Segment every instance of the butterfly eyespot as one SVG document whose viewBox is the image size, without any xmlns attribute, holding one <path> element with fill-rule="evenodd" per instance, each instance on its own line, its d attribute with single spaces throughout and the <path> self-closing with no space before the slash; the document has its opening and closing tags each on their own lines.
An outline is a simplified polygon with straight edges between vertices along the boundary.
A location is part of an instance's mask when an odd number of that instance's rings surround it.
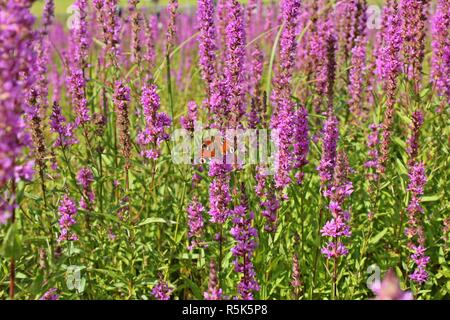
<svg viewBox="0 0 450 320">
<path fill-rule="evenodd" d="M 230 147 L 228 151 L 231 153 L 234 153 L 235 151 L 236 150 L 232 147 Z"/>
<path fill-rule="evenodd" d="M 202 157 L 201 159 L 200 157 L 200 163 L 202 164 L 206 164 L 206 159 Z"/>
</svg>

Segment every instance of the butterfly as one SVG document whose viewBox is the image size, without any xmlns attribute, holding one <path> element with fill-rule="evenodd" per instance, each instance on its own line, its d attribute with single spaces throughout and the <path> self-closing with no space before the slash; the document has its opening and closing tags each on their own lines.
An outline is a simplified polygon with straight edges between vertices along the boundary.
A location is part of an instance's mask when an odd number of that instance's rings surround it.
<svg viewBox="0 0 450 320">
<path fill-rule="evenodd" d="M 234 154 L 234 149 L 233 145 L 234 143 L 222 137 L 213 137 L 210 139 L 206 139 L 202 141 L 201 151 L 200 158 L 200 163 L 206 163 L 212 159 L 223 159 L 228 157 L 229 155 Z"/>
</svg>

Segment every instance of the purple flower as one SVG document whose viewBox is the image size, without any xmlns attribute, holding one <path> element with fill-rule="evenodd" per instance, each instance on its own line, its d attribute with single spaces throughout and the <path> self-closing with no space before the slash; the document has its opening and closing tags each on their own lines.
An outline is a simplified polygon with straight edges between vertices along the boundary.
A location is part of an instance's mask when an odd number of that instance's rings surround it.
<svg viewBox="0 0 450 320">
<path fill-rule="evenodd" d="M 410 181 L 409 185 L 408 186 L 408 191 L 412 191 L 410 192 L 415 196 L 423 195 L 424 191 L 424 187 L 427 181 L 427 179 L 425 173 L 425 167 L 423 163 L 415 163 L 410 169 L 409 177 Z"/>
<path fill-rule="evenodd" d="M 427 17 L 428 1 L 420 0 L 399 0 L 399 9 L 401 17 L 402 48 L 404 63 L 406 67 L 405 73 L 409 80 L 413 80 L 415 83 L 415 88 L 418 89 L 421 81 L 422 64 L 423 62 L 425 51 L 425 32 Z"/>
<path fill-rule="evenodd" d="M 170 297 L 172 293 L 173 289 L 169 287 L 167 283 L 161 278 L 159 280 L 153 288 L 152 291 L 152 295 L 158 300 L 170 300 Z"/>
<path fill-rule="evenodd" d="M 201 203 L 196 199 L 194 198 L 190 204 L 187 210 L 188 214 L 188 225 L 189 229 L 188 236 L 190 238 L 194 238 L 188 248 L 191 250 L 196 247 L 198 242 L 197 239 L 202 235 L 202 231 L 204 226 L 203 213 L 205 209 Z"/>
<path fill-rule="evenodd" d="M 236 0 L 230 0 L 228 3 L 228 18 L 226 30 L 227 38 L 227 51 L 226 60 L 224 68 L 225 82 L 225 90 L 227 98 L 227 102 L 230 107 L 230 117 L 228 120 L 228 124 L 230 128 L 236 128 L 242 125 L 240 122 L 246 111 L 246 107 L 244 101 L 245 96 L 244 87 L 244 78 L 245 56 L 246 52 L 245 48 L 246 38 L 242 5 Z"/>
<path fill-rule="evenodd" d="M 91 169 L 87 168 L 83 168 L 81 169 L 80 169 L 77 175 L 77 181 L 83 188 L 84 189 L 89 189 L 94 181 L 94 177 Z"/>
<path fill-rule="evenodd" d="M 432 50 L 431 73 L 431 80 L 434 85 L 439 96 L 443 97 L 445 106 L 445 100 L 447 101 L 447 105 L 450 105 L 450 25 L 450 3 L 446 0 L 439 0 L 437 5 L 435 14 L 432 21 Z"/>
<path fill-rule="evenodd" d="M 362 97 L 364 89 L 364 80 L 366 64 L 366 42 L 364 38 L 358 37 L 355 41 L 355 45 L 352 50 L 351 65 L 350 73 L 349 78 L 350 82 L 349 87 L 350 100 L 349 101 L 350 108 L 354 116 L 360 117 L 361 113 Z"/>
<path fill-rule="evenodd" d="M 258 236 L 257 231 L 252 225 L 254 218 L 253 212 L 247 213 L 246 201 L 242 201 L 244 203 L 234 208 L 233 215 L 233 226 L 230 232 L 232 236 L 236 241 L 236 245 L 231 250 L 232 255 L 235 257 L 234 263 L 235 271 L 242 274 L 242 276 L 238 285 L 238 293 L 243 300 L 253 300 L 254 291 L 259 291 L 259 285 L 256 278 L 256 273 L 252 261 L 253 255 L 257 245 L 256 241 Z"/>
<path fill-rule="evenodd" d="M 88 9 L 88 0 L 76 0 L 74 5 L 76 6 L 77 14 L 76 18 L 72 22 L 70 26 L 72 51 L 71 53 L 72 61 L 73 66 L 77 69 L 84 71 L 87 66 L 89 45 L 88 34 L 88 25 L 87 21 Z"/>
<path fill-rule="evenodd" d="M 85 94 L 85 88 L 86 84 L 82 70 L 73 65 L 73 67 L 70 72 L 70 76 L 68 78 L 68 89 L 72 97 L 72 103 L 75 109 L 75 113 L 77 116 L 75 122 L 77 126 L 85 124 L 91 120 L 90 111 L 88 107 L 87 100 Z"/>
<path fill-rule="evenodd" d="M 261 202 L 261 205 L 263 209 L 262 212 L 262 216 L 266 218 L 266 223 L 264 229 L 265 231 L 270 232 L 276 232 L 277 213 L 280 207 L 281 207 L 280 202 L 277 198 L 274 192 L 270 190 L 269 189 L 266 195 L 266 200 Z"/>
<path fill-rule="evenodd" d="M 52 109 L 52 113 L 50 117 L 50 128 L 52 132 L 58 134 L 57 138 L 53 145 L 55 148 L 60 147 L 64 148 L 71 145 L 78 143 L 78 140 L 74 136 L 73 132 L 74 126 L 71 122 L 66 124 L 66 118 L 62 115 L 62 111 L 59 105 L 55 102 Z"/>
<path fill-rule="evenodd" d="M 320 163 L 318 167 L 321 182 L 324 186 L 333 179 L 333 174 L 336 162 L 337 144 L 339 137 L 338 121 L 336 117 L 331 114 L 326 121 L 324 125 L 322 136 L 322 155 Z"/>
<path fill-rule="evenodd" d="M 302 184 L 304 174 L 301 169 L 308 163 L 307 157 L 309 152 L 309 135 L 308 114 L 308 110 L 304 107 L 300 107 L 294 114 L 294 133 L 293 140 L 294 138 L 293 152 L 294 162 L 293 167 L 299 171 L 295 175 L 298 184 Z"/>
<path fill-rule="evenodd" d="M 415 160 L 414 159 L 418 156 L 419 141 L 420 133 L 420 129 L 423 124 L 424 120 L 424 116 L 422 111 L 418 110 L 412 113 L 412 124 L 411 129 L 412 133 L 408 140 L 408 146 L 407 151 L 409 155 L 409 158 L 410 162 Z"/>
<path fill-rule="evenodd" d="M 208 291 L 204 293 L 204 299 L 207 300 L 222 300 L 223 296 L 222 295 L 222 290 L 218 285 L 218 280 L 216 266 L 214 259 L 211 259 L 210 264 L 210 272 L 208 286 Z"/>
<path fill-rule="evenodd" d="M 11 216 L 14 209 L 15 209 L 15 205 L 9 202 L 1 196 L 0 197 L 0 225 L 2 224 L 6 224 L 8 220 Z"/>
<path fill-rule="evenodd" d="M 131 151 L 132 145 L 130 134 L 129 106 L 131 98 L 131 92 L 130 88 L 124 85 L 120 80 L 115 83 L 114 98 L 114 103 L 116 110 L 116 123 L 119 134 L 120 148 L 123 156 L 125 160 L 125 170 L 127 170 L 130 166 Z"/>
<path fill-rule="evenodd" d="M 328 259 L 332 259 L 347 255 L 349 251 L 348 250 L 345 245 L 341 242 L 329 242 L 325 247 L 321 249 L 321 253 L 325 255 Z"/>
<path fill-rule="evenodd" d="M 175 40 L 176 34 L 176 21 L 178 6 L 178 1 L 176 0 L 170 0 L 170 1 L 167 7 L 168 19 L 166 37 L 166 54 L 169 54 L 171 49 L 175 44 L 176 38 Z"/>
<path fill-rule="evenodd" d="M 81 169 L 80 169 L 77 175 L 77 181 L 82 187 L 83 196 L 81 200 L 80 201 L 80 207 L 86 210 L 92 209 L 91 208 L 91 206 L 95 200 L 95 195 L 92 190 L 92 184 L 94 181 L 94 177 L 91 169 L 87 168 L 83 168 Z"/>
<path fill-rule="evenodd" d="M 210 185 L 209 190 L 209 197 L 210 207 L 209 214 L 211 217 L 210 221 L 214 223 L 218 223 L 223 224 L 231 214 L 229 207 L 231 201 L 231 197 L 229 188 L 230 178 L 229 174 L 231 171 L 231 166 L 227 164 L 222 164 L 214 162 L 210 162 L 209 176 L 213 179 Z"/>
<path fill-rule="evenodd" d="M 184 116 L 180 117 L 180 122 L 182 127 L 191 133 L 195 132 L 194 131 L 198 116 L 198 107 L 195 101 L 192 101 L 188 102 L 188 112 L 187 116 Z"/>
<path fill-rule="evenodd" d="M 349 166 L 347 157 L 344 152 L 339 152 L 333 174 L 333 182 L 325 192 L 325 195 L 330 199 L 329 208 L 333 218 L 325 224 L 321 231 L 322 236 L 331 237 L 331 241 L 322 249 L 322 253 L 326 255 L 329 260 L 331 257 L 336 258 L 348 254 L 348 251 L 345 245 L 339 240 L 343 237 L 351 237 L 351 232 L 348 223 L 350 219 L 350 213 L 343 209 L 346 199 L 352 194 L 353 190 L 352 182 L 348 181 L 348 176 L 351 170 Z"/>
<path fill-rule="evenodd" d="M 150 68 L 154 66 L 155 65 L 156 55 L 156 45 L 158 29 L 157 25 L 158 23 L 157 18 L 155 15 L 151 15 L 146 23 L 145 33 L 147 50 L 145 56 L 145 60 L 147 61 Z"/>
<path fill-rule="evenodd" d="M 321 232 L 322 236 L 332 237 L 335 238 L 344 236 L 346 237 L 350 237 L 351 235 L 350 227 L 346 224 L 343 218 L 344 217 L 339 216 L 335 219 L 333 219 L 327 222 L 323 228 L 322 227 Z"/>
<path fill-rule="evenodd" d="M 156 160 L 160 155 L 159 147 L 163 142 L 168 140 L 171 136 L 165 131 L 171 124 L 171 120 L 164 112 L 158 113 L 160 106 L 160 98 L 158 94 L 156 85 L 152 84 L 152 85 L 143 87 L 141 101 L 145 122 L 145 128 L 138 134 L 137 143 L 145 148 L 141 152 L 141 154 L 144 158 Z"/>
<path fill-rule="evenodd" d="M 394 0 L 384 7 L 382 16 L 385 21 L 386 25 L 385 29 L 383 31 L 383 46 L 380 47 L 378 51 L 377 62 L 376 61 L 377 67 L 376 72 L 380 81 L 384 84 L 385 91 L 393 81 L 394 82 L 400 70 L 401 63 L 399 58 L 399 54 L 402 42 L 401 29 L 400 25 L 401 23 L 397 8 L 397 3 Z"/>
<path fill-rule="evenodd" d="M 380 125 L 372 124 L 368 127 L 370 128 L 370 132 L 367 139 L 368 155 L 368 159 L 365 163 L 364 166 L 369 169 L 371 168 L 376 170 L 378 166 L 379 160 L 379 153 L 378 149 L 380 141 L 379 133 L 380 131 Z M 368 178 L 375 181 L 378 179 L 378 175 L 375 173 L 368 174 Z"/>
<path fill-rule="evenodd" d="M 54 1 L 52 0 L 46 0 L 45 3 L 42 15 L 42 29 L 43 29 L 45 33 L 51 25 L 53 21 L 54 17 Z"/>
<path fill-rule="evenodd" d="M 202 72 L 202 77 L 208 87 L 208 92 L 211 92 L 211 86 L 216 76 L 215 64 L 216 62 L 216 52 L 217 48 L 216 41 L 216 31 L 214 19 L 214 0 L 198 0 L 198 21 L 200 29 L 199 50 L 199 55 L 200 59 L 199 62 Z"/>
<path fill-rule="evenodd" d="M 73 241 L 78 240 L 78 236 L 71 230 L 71 227 L 76 224 L 75 216 L 77 213 L 77 208 L 74 201 L 65 194 L 63 198 L 60 202 L 58 210 L 60 215 L 59 223 L 60 229 L 60 234 L 57 242 L 68 241 Z"/>
<path fill-rule="evenodd" d="M 400 287 L 400 283 L 392 269 L 390 269 L 386 274 L 384 278 L 381 282 L 377 280 L 372 284 L 371 289 L 376 296 L 375 300 L 413 300 L 413 294 L 409 291 L 402 291 Z"/>
<path fill-rule="evenodd" d="M 279 100 L 278 108 L 279 108 L 276 116 L 272 118 L 272 135 L 273 141 L 276 147 L 274 166 L 276 171 L 275 174 L 275 187 L 282 190 L 288 186 L 291 181 L 290 174 L 292 169 L 293 161 L 292 145 L 295 132 L 294 117 L 294 103 L 289 99 Z"/>
<path fill-rule="evenodd" d="M 15 167 L 20 165 L 20 158 L 23 154 L 24 149 L 31 142 L 30 137 L 25 130 L 25 125 L 22 117 L 26 107 L 26 94 L 34 82 L 35 78 L 31 68 L 35 66 L 35 53 L 33 49 L 33 42 L 35 35 L 32 30 L 35 19 L 29 12 L 30 1 L 15 1 L 9 0 L 2 2 L 0 10 L 0 104 L 0 117 L 2 124 L 0 128 L 0 190 L 13 178 L 16 171 Z"/>
<path fill-rule="evenodd" d="M 407 227 L 404 231 L 408 238 L 408 246 L 412 252 L 411 258 L 416 266 L 416 268 L 410 276 L 412 280 L 420 284 L 426 282 L 428 278 L 428 273 L 424 270 L 430 259 L 426 254 L 424 229 L 420 221 L 423 211 L 423 209 L 420 204 L 420 198 L 424 191 L 424 187 L 427 180 L 425 172 L 425 167 L 423 163 L 411 161 L 410 164 L 409 181 L 408 190 L 411 194 L 411 199 L 407 208 L 408 216 Z"/>
<path fill-rule="evenodd" d="M 57 290 L 58 291 L 56 288 L 52 288 L 45 292 L 44 295 L 38 300 L 59 300 L 59 294 L 57 294 Z"/>
</svg>

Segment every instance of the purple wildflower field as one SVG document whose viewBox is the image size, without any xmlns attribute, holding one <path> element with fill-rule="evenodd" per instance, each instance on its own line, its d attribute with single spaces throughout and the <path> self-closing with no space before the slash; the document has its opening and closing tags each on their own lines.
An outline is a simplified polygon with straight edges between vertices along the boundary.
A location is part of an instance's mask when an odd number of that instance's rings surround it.
<svg viewBox="0 0 450 320">
<path fill-rule="evenodd" d="M 413 300 L 450 299 L 450 263 L 448 246 L 450 233 L 449 181 L 450 137 L 450 0 L 318 0 L 244 1 L 230 0 L 166 1 L 73 0 L 67 15 L 55 14 L 60 1 L 40 0 L 42 11 L 36 15 L 33 0 L 0 0 L 0 300 L 138 299 L 143 300 L 367 300 Z"/>
</svg>

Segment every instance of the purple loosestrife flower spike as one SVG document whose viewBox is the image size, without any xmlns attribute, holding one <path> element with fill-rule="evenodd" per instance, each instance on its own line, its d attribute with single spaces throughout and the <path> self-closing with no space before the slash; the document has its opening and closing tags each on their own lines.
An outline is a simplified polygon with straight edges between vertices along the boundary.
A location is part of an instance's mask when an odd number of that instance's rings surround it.
<svg viewBox="0 0 450 320">
<path fill-rule="evenodd" d="M 386 25 L 383 31 L 383 45 L 379 50 L 377 60 L 377 74 L 387 97 L 384 117 L 382 125 L 382 130 L 381 153 L 379 159 L 378 169 L 379 173 L 384 173 L 386 164 L 389 159 L 391 138 L 393 127 L 394 114 L 395 110 L 394 107 L 396 99 L 397 79 L 400 69 L 399 51 L 401 47 L 402 39 L 400 31 L 400 18 L 398 12 L 397 3 L 394 1 L 389 1 L 383 11 L 383 17 L 386 21 Z"/>
<path fill-rule="evenodd" d="M 190 133 L 193 134 L 194 132 L 198 117 L 198 107 L 195 101 L 192 101 L 188 102 L 188 112 L 187 116 L 184 116 L 180 117 L 180 122 L 182 127 Z"/>
<path fill-rule="evenodd" d="M 349 76 L 349 82 L 350 80 L 349 89 L 350 99 L 349 101 L 350 109 L 354 117 L 359 118 L 361 117 L 362 105 L 363 99 L 364 85 L 366 62 L 366 42 L 364 38 L 358 37 L 355 41 L 355 45 L 352 50 L 351 60 L 351 64 Z"/>
<path fill-rule="evenodd" d="M 304 174 L 302 171 L 303 167 L 308 164 L 307 158 L 309 151 L 309 133 L 308 116 L 308 112 L 305 107 L 301 107 L 295 112 L 294 119 L 294 143 L 293 147 L 294 163 L 294 168 L 299 171 L 295 173 L 295 176 L 298 184 L 301 184 L 303 180 Z"/>
<path fill-rule="evenodd" d="M 54 16 L 54 0 L 46 0 L 45 3 L 42 15 L 42 29 L 45 35 L 46 34 L 47 34 L 49 28 L 53 22 Z"/>
<path fill-rule="evenodd" d="M 212 84 L 216 76 L 216 53 L 217 49 L 216 40 L 216 30 L 214 18 L 214 0 L 198 0 L 198 22 L 200 29 L 199 52 L 200 61 L 199 61 L 202 73 L 202 79 L 206 82 L 208 91 L 208 99 L 212 89 Z"/>
<path fill-rule="evenodd" d="M 413 294 L 409 291 L 403 291 L 401 290 L 399 281 L 396 276 L 394 271 L 391 268 L 386 274 L 381 282 L 377 280 L 371 285 L 371 289 L 376 296 L 375 300 L 413 300 Z"/>
<path fill-rule="evenodd" d="M 82 70 L 74 66 L 70 72 L 70 75 L 68 79 L 68 89 L 71 94 L 72 98 L 72 104 L 74 105 L 76 116 L 75 122 L 77 126 L 81 125 L 82 126 L 91 120 L 90 112 L 85 94 L 86 83 L 83 74 Z"/>
<path fill-rule="evenodd" d="M 136 64 L 140 66 L 141 58 L 141 52 L 142 50 L 140 41 L 141 39 L 141 15 L 137 6 L 141 0 L 129 0 L 128 2 L 130 14 L 131 24 L 131 40 L 130 44 L 131 50 L 131 61 Z"/>
<path fill-rule="evenodd" d="M 203 214 L 205 210 L 203 206 L 198 200 L 194 198 L 190 204 L 187 210 L 188 214 L 188 225 L 189 229 L 188 236 L 191 240 L 192 239 L 190 244 L 188 247 L 189 250 L 193 250 L 197 246 L 198 242 L 198 238 L 201 237 L 204 225 Z"/>
<path fill-rule="evenodd" d="M 242 274 L 242 276 L 238 285 L 238 293 L 243 300 L 253 300 L 255 291 L 259 291 L 260 288 L 256 278 L 256 273 L 252 261 L 253 255 L 257 245 L 257 231 L 253 226 L 254 215 L 253 212 L 248 213 L 247 202 L 246 198 L 242 197 L 242 203 L 233 209 L 233 226 L 231 230 L 231 234 L 237 243 L 231 250 L 232 254 L 235 258 L 234 263 L 235 271 Z"/>
<path fill-rule="evenodd" d="M 443 98 L 442 106 L 450 105 L 450 2 L 447 0 L 439 0 L 437 5 L 435 14 L 432 21 L 432 45 L 431 80 L 439 96 Z"/>
<path fill-rule="evenodd" d="M 211 259 L 210 264 L 210 270 L 208 286 L 208 291 L 204 293 L 204 299 L 207 300 L 222 300 L 223 298 L 222 294 L 222 290 L 223 289 L 219 288 L 216 264 L 214 260 L 215 259 Z"/>
<path fill-rule="evenodd" d="M 145 128 L 138 135 L 137 142 L 144 148 L 141 152 L 141 154 L 144 158 L 156 160 L 160 155 L 160 144 L 168 140 L 170 137 L 166 130 L 171 124 L 171 120 L 168 115 L 162 112 L 158 113 L 160 106 L 160 98 L 158 94 L 156 85 L 152 84 L 144 87 L 142 91 L 141 101 L 145 122 Z"/>
<path fill-rule="evenodd" d="M 60 215 L 59 223 L 60 227 L 60 234 L 57 242 L 70 241 L 74 241 L 78 240 L 78 236 L 71 230 L 71 227 L 76 224 L 75 216 L 77 213 L 77 208 L 74 201 L 65 194 L 63 198 L 60 202 L 58 210 Z"/>
<path fill-rule="evenodd" d="M 173 47 L 174 47 L 176 40 L 176 21 L 178 6 L 178 1 L 176 0 L 170 0 L 170 1 L 167 7 L 168 19 L 167 25 L 166 40 L 166 54 L 169 54 Z"/>
<path fill-rule="evenodd" d="M 151 15 L 148 20 L 146 19 L 145 33 L 147 50 L 145 54 L 145 59 L 147 62 L 150 68 L 154 67 L 156 59 L 156 51 L 158 26 L 157 25 L 158 23 L 157 18 L 155 15 Z"/>
<path fill-rule="evenodd" d="M 424 116 L 422 111 L 418 110 L 412 113 L 412 124 L 410 128 L 412 133 L 409 138 L 408 141 L 408 145 L 407 150 L 409 157 L 409 161 L 413 163 L 418 154 L 419 145 L 420 131 L 424 121 Z"/>
<path fill-rule="evenodd" d="M 15 1 L 9 0 L 0 2 L 0 120 L 0 190 L 9 182 L 16 177 L 16 172 L 21 171 L 20 160 L 25 148 L 31 142 L 29 136 L 26 132 L 23 117 L 26 104 L 26 94 L 35 80 L 31 69 L 34 65 L 35 55 L 33 48 L 33 41 L 36 35 L 32 30 L 35 19 L 30 13 L 31 1 Z M 5 213 L 0 212 L 0 217 Z M 9 196 L 12 200 L 14 195 Z"/>
<path fill-rule="evenodd" d="M 38 300 L 59 300 L 59 294 L 57 294 L 57 290 L 58 291 L 56 288 L 52 288 L 45 292 L 44 295 Z"/>
<path fill-rule="evenodd" d="M 426 271 L 426 266 L 430 260 L 429 256 L 426 255 L 425 238 L 423 226 L 421 222 L 423 213 L 423 209 L 420 204 L 420 199 L 424 192 L 424 187 L 427 180 L 425 173 L 425 167 L 423 163 L 419 162 L 416 162 L 410 165 L 409 176 L 410 182 L 408 186 L 408 190 L 411 194 L 411 199 L 407 208 L 408 216 L 407 227 L 405 231 L 409 241 L 408 246 L 412 252 L 411 257 L 412 260 L 416 266 L 416 268 L 412 274 L 410 274 L 410 279 L 420 284 L 426 282 L 428 278 L 428 274 Z"/>
<path fill-rule="evenodd" d="M 80 207 L 85 210 L 87 210 L 91 209 L 92 205 L 95 200 L 95 195 L 93 191 L 92 190 L 92 184 L 94 181 L 94 176 L 91 169 L 87 168 L 83 168 L 79 170 L 79 171 L 76 178 L 78 183 L 78 184 L 82 186 L 83 197 L 80 201 Z"/>
<path fill-rule="evenodd" d="M 78 144 L 78 140 L 74 136 L 73 132 L 74 126 L 72 123 L 66 123 L 66 118 L 62 115 L 62 111 L 60 107 L 57 102 L 54 102 L 52 110 L 52 113 L 50 117 L 50 128 L 51 132 L 55 133 L 58 135 L 56 140 L 53 145 L 55 148 L 60 147 L 64 148 L 74 144 Z"/>
<path fill-rule="evenodd" d="M 72 46 L 73 59 L 72 64 L 84 72 L 87 67 L 88 61 L 89 48 L 88 29 L 88 23 L 87 19 L 88 11 L 88 4 L 87 0 L 76 0 L 75 4 L 77 12 L 76 19 L 71 23 L 70 29 L 72 40 Z"/>
<path fill-rule="evenodd" d="M 325 193 L 326 196 L 330 199 L 329 208 L 333 218 L 325 224 L 321 231 L 322 236 L 329 237 L 333 239 L 322 249 L 322 253 L 327 256 L 328 259 L 332 258 L 336 259 L 349 253 L 343 242 L 340 239 L 351 236 L 350 226 L 348 224 L 350 217 L 350 213 L 343 208 L 345 200 L 353 193 L 353 184 L 348 180 L 348 176 L 351 170 L 349 166 L 347 157 L 344 152 L 339 152 L 337 159 L 337 163 L 334 172 L 333 183 Z"/>
<path fill-rule="evenodd" d="M 409 80 L 414 80 L 416 91 L 420 89 L 420 85 L 422 77 L 422 67 L 425 51 L 425 31 L 427 20 L 427 12 L 429 0 L 399 0 L 399 9 L 401 17 L 402 48 L 404 62 L 406 70 L 404 71 Z"/>
<path fill-rule="evenodd" d="M 277 188 L 284 189 L 290 182 L 290 173 L 292 169 L 293 156 L 291 148 L 293 143 L 292 138 L 294 131 L 294 104 L 291 99 L 292 90 L 290 84 L 295 63 L 297 48 L 297 41 L 298 15 L 300 7 L 300 0 L 283 0 L 282 6 L 283 29 L 280 38 L 279 59 L 279 63 L 276 75 L 273 81 L 274 89 L 272 95 L 272 100 L 275 107 L 271 122 L 271 126 L 275 133 L 274 141 L 277 148 L 275 164 L 276 171 L 275 178 Z"/>
<path fill-rule="evenodd" d="M 119 138 L 121 147 L 121 152 L 125 160 L 125 170 L 129 169 L 130 165 L 131 151 L 132 146 L 131 142 L 130 131 L 129 108 L 131 90 L 120 81 L 117 81 L 115 85 L 114 98 L 114 102 L 116 110 L 117 117 L 116 121 L 119 134 Z"/>
<path fill-rule="evenodd" d="M 158 300 L 170 300 L 170 297 L 172 293 L 173 289 L 170 288 L 166 282 L 161 276 L 160 278 L 152 290 L 152 295 Z"/>
<path fill-rule="evenodd" d="M 246 111 L 244 86 L 244 79 L 245 53 L 246 55 L 245 47 L 246 39 L 244 23 L 243 9 L 241 4 L 236 0 L 230 0 L 228 3 L 228 21 L 226 29 L 227 38 L 227 54 L 224 73 L 225 73 L 226 89 L 228 101 L 230 108 L 231 116 L 229 120 L 229 127 L 232 128 L 242 127 L 241 120 Z"/>
<path fill-rule="evenodd" d="M 339 135 L 338 121 L 336 117 L 331 114 L 326 121 L 324 125 L 322 136 L 322 155 L 320 163 L 317 169 L 319 172 L 320 179 L 322 185 L 327 185 L 327 183 L 331 182 L 333 178 L 334 169 L 336 164 L 337 146 Z"/>
<path fill-rule="evenodd" d="M 216 223 L 223 224 L 231 214 L 229 207 L 231 201 L 231 197 L 229 188 L 230 178 L 229 174 L 231 171 L 231 165 L 219 163 L 214 161 L 210 163 L 209 176 L 213 178 L 209 188 L 209 197 L 210 207 L 209 214 L 211 217 L 210 222 Z"/>
<path fill-rule="evenodd" d="M 376 171 L 379 161 L 379 153 L 378 148 L 380 141 L 380 125 L 374 124 L 369 125 L 370 131 L 367 139 L 368 155 L 368 159 L 365 163 L 364 166 L 369 169 Z M 375 172 L 368 174 L 369 180 L 376 181 L 378 180 L 378 174 Z"/>
</svg>

